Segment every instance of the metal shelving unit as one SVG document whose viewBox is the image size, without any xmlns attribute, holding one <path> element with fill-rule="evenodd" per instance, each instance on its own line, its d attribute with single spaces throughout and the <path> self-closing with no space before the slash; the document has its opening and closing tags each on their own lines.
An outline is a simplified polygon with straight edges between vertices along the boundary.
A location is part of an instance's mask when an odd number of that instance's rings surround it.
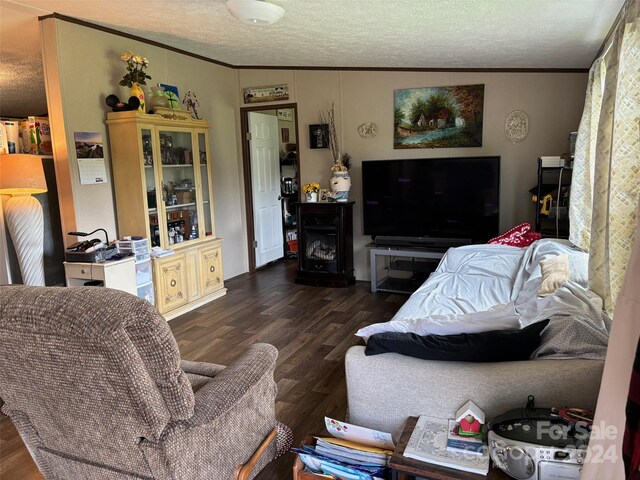
<svg viewBox="0 0 640 480">
<path fill-rule="evenodd" d="M 543 166 L 542 158 L 538 158 L 537 179 L 537 184 L 535 188 L 536 200 L 535 231 L 541 233 L 544 238 L 569 238 L 569 219 L 568 214 L 571 178 L 572 168 L 570 164 L 562 166 Z M 553 197 L 549 203 L 547 213 L 542 210 L 546 207 L 544 200 L 549 194 Z M 554 198 L 552 193 L 556 193 Z"/>
</svg>

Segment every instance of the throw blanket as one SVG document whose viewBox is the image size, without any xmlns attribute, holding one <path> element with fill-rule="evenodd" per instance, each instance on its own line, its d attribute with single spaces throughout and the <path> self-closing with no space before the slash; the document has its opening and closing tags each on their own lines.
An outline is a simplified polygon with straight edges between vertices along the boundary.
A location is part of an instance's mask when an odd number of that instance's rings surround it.
<svg viewBox="0 0 640 480">
<path fill-rule="evenodd" d="M 610 320 L 602 309 L 602 300 L 587 288 L 587 255 L 567 245 L 549 240 L 540 240 L 525 249 L 500 245 L 474 245 L 449 250 L 434 273 L 410 298 L 390 322 L 372 325 L 359 330 L 356 334 L 366 339 L 375 333 L 389 331 L 444 335 L 505 329 L 522 328 L 548 318 L 550 322 L 541 335 L 542 344 L 531 357 L 576 358 L 592 358 L 603 359 L 607 348 Z M 552 294 L 542 297 L 537 295 L 542 281 L 540 262 L 556 255 L 568 255 L 571 276 Z"/>
</svg>

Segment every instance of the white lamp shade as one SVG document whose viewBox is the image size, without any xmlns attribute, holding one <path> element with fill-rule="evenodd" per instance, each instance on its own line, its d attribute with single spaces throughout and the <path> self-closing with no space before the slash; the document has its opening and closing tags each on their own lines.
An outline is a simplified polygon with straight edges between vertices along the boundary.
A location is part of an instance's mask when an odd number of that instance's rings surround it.
<svg viewBox="0 0 640 480">
<path fill-rule="evenodd" d="M 4 154 L 0 156 L 0 194 L 12 195 L 33 194 L 43 193 L 47 191 L 47 187 L 41 160 L 40 156 L 27 154 Z"/>
<path fill-rule="evenodd" d="M 260 0 L 227 0 L 226 5 L 231 14 L 242 22 L 253 25 L 269 25 L 277 22 L 283 17 L 285 10 L 281 6 Z"/>
</svg>

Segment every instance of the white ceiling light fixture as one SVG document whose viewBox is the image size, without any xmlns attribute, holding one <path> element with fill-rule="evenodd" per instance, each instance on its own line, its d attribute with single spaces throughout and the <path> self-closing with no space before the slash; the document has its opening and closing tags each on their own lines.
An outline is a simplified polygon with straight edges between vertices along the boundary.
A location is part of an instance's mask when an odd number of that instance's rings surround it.
<svg viewBox="0 0 640 480">
<path fill-rule="evenodd" d="M 262 0 L 227 0 L 226 5 L 231 14 L 239 20 L 247 24 L 264 26 L 273 24 L 280 20 L 286 11 L 282 7 Z"/>
</svg>

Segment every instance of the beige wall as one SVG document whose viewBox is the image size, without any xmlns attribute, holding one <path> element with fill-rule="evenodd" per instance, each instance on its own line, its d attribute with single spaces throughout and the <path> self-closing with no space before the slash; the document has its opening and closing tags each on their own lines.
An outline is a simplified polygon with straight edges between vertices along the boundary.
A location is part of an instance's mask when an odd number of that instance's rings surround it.
<svg viewBox="0 0 640 480">
<path fill-rule="evenodd" d="M 353 156 L 351 199 L 355 200 L 354 239 L 356 278 L 362 280 L 370 278 L 365 244 L 370 240 L 362 234 L 361 195 L 361 161 L 369 159 L 440 157 L 467 155 L 498 155 L 502 156 L 500 229 L 506 229 L 520 222 L 534 219 L 528 189 L 536 184 L 536 158 L 541 155 L 558 155 L 566 150 L 568 132 L 577 129 L 583 103 L 587 75 L 579 73 L 541 73 L 367 72 L 296 70 L 234 70 L 129 39 L 62 21 L 49 19 L 42 22 L 44 61 L 58 172 L 68 183 L 59 181 L 64 230 L 91 230 L 103 226 L 115 237 L 116 227 L 111 179 L 109 185 L 80 185 L 73 147 L 73 131 L 98 131 L 104 134 L 107 160 L 109 155 L 104 98 L 113 91 L 126 99 L 128 90 L 117 85 L 125 70 L 118 54 L 129 49 L 150 59 L 151 83 L 160 82 L 177 85 L 182 92 L 190 88 L 198 93 L 201 114 L 212 123 L 211 138 L 213 157 L 216 234 L 224 238 L 224 267 L 226 279 L 248 270 L 239 115 L 239 108 L 244 106 L 241 93 L 243 87 L 288 83 L 291 98 L 283 103 L 297 103 L 299 150 L 302 182 L 319 181 L 324 188 L 328 186 L 330 161 L 328 150 L 309 150 L 308 125 L 318 123 L 318 113 L 335 102 L 337 127 L 342 150 Z M 483 146 L 478 148 L 393 150 L 393 89 L 472 83 L 485 83 L 485 102 Z M 522 143 L 512 144 L 504 137 L 504 121 L 507 114 L 516 109 L 527 111 L 530 121 L 530 134 Z M 377 138 L 363 139 L 357 133 L 357 126 L 365 122 L 375 122 L 380 129 Z"/>
<path fill-rule="evenodd" d="M 329 108 L 335 102 L 337 125 L 341 148 L 353 156 L 351 199 L 356 201 L 354 213 L 354 246 L 356 278 L 362 280 L 370 278 L 366 246 L 371 239 L 362 235 L 361 188 L 361 160 L 432 157 L 501 155 L 501 180 L 500 223 L 502 231 L 524 221 L 533 221 L 534 213 L 528 190 L 536 184 L 536 158 L 541 155 L 558 155 L 567 150 L 567 133 L 577 129 L 584 101 L 587 73 L 550 73 L 360 72 L 338 71 L 239 70 L 239 88 L 287 83 L 290 91 L 290 102 L 298 102 L 299 148 L 302 182 L 319 181 L 323 187 L 328 187 L 330 160 L 328 150 L 309 150 L 308 125 L 318 123 L 318 110 Z M 485 83 L 483 146 L 478 148 L 393 150 L 393 90 L 398 89 L 475 83 Z M 513 145 L 504 137 L 504 119 L 512 110 L 525 110 L 530 120 L 529 136 L 522 142 Z M 378 137 L 364 140 L 357 134 L 357 127 L 364 122 L 375 122 L 379 129 Z M 242 106 L 242 98 L 238 94 L 238 101 Z"/>
<path fill-rule="evenodd" d="M 236 126 L 238 112 L 236 73 L 231 69 L 129 39 L 59 20 L 48 19 L 41 22 L 49 110 L 51 114 L 58 176 L 68 181 L 59 192 L 62 204 L 64 233 L 72 230 L 89 231 L 99 227 L 107 229 L 111 238 L 116 237 L 116 223 L 111 176 L 107 185 L 80 185 L 73 139 L 74 131 L 102 132 L 105 143 L 105 154 L 109 168 L 110 153 L 105 119 L 108 108 L 103 101 L 108 94 L 115 93 L 123 100 L 129 97 L 128 89 L 117 84 L 125 73 L 124 64 L 120 59 L 120 52 L 131 50 L 148 58 L 150 63 L 148 71 L 152 78 L 147 87 L 159 82 L 177 85 L 182 94 L 189 88 L 197 93 L 200 105 L 199 113 L 212 124 L 210 135 L 213 163 L 216 235 L 225 238 L 223 249 L 224 272 L 226 279 L 247 271 L 246 233 Z M 121 237 L 128 232 L 117 232 Z"/>
</svg>

